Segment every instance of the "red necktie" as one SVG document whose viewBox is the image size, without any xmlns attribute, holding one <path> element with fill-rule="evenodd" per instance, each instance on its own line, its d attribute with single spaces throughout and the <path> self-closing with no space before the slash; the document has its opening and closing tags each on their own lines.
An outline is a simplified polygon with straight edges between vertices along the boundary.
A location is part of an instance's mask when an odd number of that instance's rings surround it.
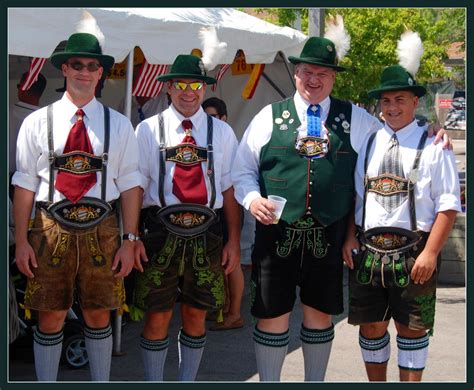
<svg viewBox="0 0 474 390">
<path fill-rule="evenodd" d="M 173 194 L 184 203 L 190 203 L 207 204 L 207 190 L 200 161 L 194 164 L 188 165 L 176 163 L 173 179 Z M 196 145 L 194 138 L 190 135 L 190 131 L 192 128 L 192 122 L 189 120 L 183 120 L 182 124 L 186 134 L 181 144 L 192 144 Z"/>
<path fill-rule="evenodd" d="M 63 171 L 58 172 L 55 184 L 55 188 L 67 197 L 71 202 L 76 203 L 94 186 L 97 180 L 95 172 L 84 174 L 75 174 Z M 68 136 L 66 144 L 63 151 L 64 154 L 75 151 L 81 151 L 93 154 L 93 149 L 86 130 L 83 120 L 84 113 L 82 109 L 78 109 L 76 113 L 77 121 L 71 129 Z M 75 168 L 79 170 L 82 168 L 84 161 L 80 157 L 71 162 L 74 164 Z"/>
</svg>

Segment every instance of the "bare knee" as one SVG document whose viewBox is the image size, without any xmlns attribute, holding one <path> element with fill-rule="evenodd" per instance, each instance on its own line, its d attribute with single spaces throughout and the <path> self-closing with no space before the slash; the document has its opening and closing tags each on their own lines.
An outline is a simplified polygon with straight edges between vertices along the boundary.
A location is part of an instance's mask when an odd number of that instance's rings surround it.
<svg viewBox="0 0 474 390">
<path fill-rule="evenodd" d="M 387 330 L 388 326 L 388 321 L 384 321 L 382 322 L 376 322 L 364 324 L 360 325 L 360 332 L 362 336 L 368 339 L 373 339 L 380 338 L 384 336 Z"/>
<path fill-rule="evenodd" d="M 154 312 L 148 313 L 145 320 L 145 324 L 143 332 L 143 337 L 150 340 L 162 340 L 166 338 L 168 334 L 169 323 L 171 319 L 172 315 L 172 311 L 167 311 L 165 312 Z"/>
<path fill-rule="evenodd" d="M 67 313 L 67 311 L 40 311 L 38 314 L 38 325 L 40 332 L 47 334 L 57 333 L 62 330 Z"/>
<path fill-rule="evenodd" d="M 181 315 L 183 328 L 186 334 L 190 336 L 195 336 L 195 337 L 204 335 L 206 331 L 205 328 L 205 323 L 206 311 L 192 307 L 188 305 L 182 304 L 181 307 Z"/>
<path fill-rule="evenodd" d="M 110 323 L 110 310 L 99 309 L 95 310 L 87 309 L 82 311 L 85 323 L 90 328 L 94 329 L 98 329 L 107 327 Z"/>
</svg>

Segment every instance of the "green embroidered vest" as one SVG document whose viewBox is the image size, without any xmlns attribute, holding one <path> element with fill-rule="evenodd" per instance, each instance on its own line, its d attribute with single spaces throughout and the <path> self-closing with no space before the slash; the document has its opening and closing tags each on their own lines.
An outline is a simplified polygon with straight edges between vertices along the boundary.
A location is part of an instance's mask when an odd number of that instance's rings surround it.
<svg viewBox="0 0 474 390">
<path fill-rule="evenodd" d="M 293 223 L 307 214 L 312 214 L 324 227 L 346 216 L 352 208 L 354 200 L 354 181 L 353 177 L 357 154 L 353 149 L 350 142 L 350 125 L 352 109 L 351 104 L 331 97 L 330 111 L 325 125 L 329 133 L 329 150 L 326 156 L 311 160 L 298 155 L 295 149 L 296 138 L 300 124 L 293 98 L 288 99 L 273 104 L 273 129 L 270 141 L 262 148 L 260 156 L 260 186 L 261 196 L 266 197 L 270 194 L 278 195 L 286 198 L 287 202 L 281 218 L 289 224 Z"/>
</svg>

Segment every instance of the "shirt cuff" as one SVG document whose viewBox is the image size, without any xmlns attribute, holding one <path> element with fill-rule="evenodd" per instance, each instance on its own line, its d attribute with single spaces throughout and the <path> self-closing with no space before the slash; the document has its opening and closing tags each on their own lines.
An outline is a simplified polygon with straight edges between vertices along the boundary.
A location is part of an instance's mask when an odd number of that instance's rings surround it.
<svg viewBox="0 0 474 390">
<path fill-rule="evenodd" d="M 141 174 L 139 171 L 135 171 L 116 179 L 116 184 L 118 189 L 120 193 L 124 192 L 130 189 L 138 186 L 144 188 L 143 186 L 146 181 L 146 180 Z"/>
<path fill-rule="evenodd" d="M 456 195 L 452 194 L 444 194 L 439 197 L 439 198 L 436 203 L 436 211 L 437 213 L 450 210 L 454 210 L 460 212 L 462 211 L 461 206 L 460 200 Z"/>
<path fill-rule="evenodd" d="M 249 210 L 251 203 L 256 199 L 261 197 L 261 194 L 257 191 L 250 191 L 244 198 L 242 204 L 243 205 L 245 209 Z"/>
<path fill-rule="evenodd" d="M 40 180 L 38 177 L 34 177 L 25 173 L 24 173 L 17 171 L 13 174 L 12 181 L 12 185 L 21 187 L 30 191 L 36 193 Z"/>
</svg>

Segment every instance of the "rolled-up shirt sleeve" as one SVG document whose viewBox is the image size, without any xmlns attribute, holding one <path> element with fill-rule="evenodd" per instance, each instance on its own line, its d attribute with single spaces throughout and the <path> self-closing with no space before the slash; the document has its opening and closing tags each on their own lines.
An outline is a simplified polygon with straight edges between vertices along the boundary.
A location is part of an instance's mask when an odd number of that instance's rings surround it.
<svg viewBox="0 0 474 390">
<path fill-rule="evenodd" d="M 451 210 L 461 211 L 460 190 L 459 177 L 455 161 L 454 153 L 451 151 L 442 149 L 440 144 L 435 146 L 435 156 L 431 165 L 432 174 L 431 175 L 432 178 L 431 195 L 434 202 L 435 213 Z"/>
<path fill-rule="evenodd" d="M 132 126 L 128 121 L 122 124 L 120 131 L 121 135 L 120 140 L 122 148 L 121 147 L 120 159 L 118 163 L 118 174 L 116 180 L 116 184 L 118 189 L 121 193 L 135 187 L 142 185 L 143 181 L 142 176 L 139 170 L 138 165 L 139 152 L 137 139 L 135 135 Z M 110 141 L 114 143 L 114 140 Z"/>
<path fill-rule="evenodd" d="M 33 113 L 24 120 L 18 134 L 17 142 L 16 163 L 17 169 L 12 178 L 12 184 L 26 189 L 33 192 L 37 191 L 39 184 L 41 180 L 37 172 L 37 162 L 42 153 L 38 142 L 35 138 L 39 131 L 41 117 L 35 113 Z"/>
<path fill-rule="evenodd" d="M 147 189 L 150 182 L 150 178 L 152 173 L 150 169 L 150 162 L 153 158 L 152 147 L 153 135 L 147 121 L 143 121 L 136 127 L 136 135 L 139 154 L 138 163 L 138 168 L 141 174 L 141 182 L 140 186 L 145 190 Z M 159 160 L 154 163 L 159 164 Z"/>
<path fill-rule="evenodd" d="M 237 153 L 238 143 L 234 133 L 231 127 L 227 124 L 223 124 L 224 130 L 224 136 L 223 141 L 221 144 L 223 148 L 223 159 L 221 175 L 220 179 L 221 183 L 221 187 L 222 193 L 234 185 L 231 177 L 236 155 Z"/>
</svg>

